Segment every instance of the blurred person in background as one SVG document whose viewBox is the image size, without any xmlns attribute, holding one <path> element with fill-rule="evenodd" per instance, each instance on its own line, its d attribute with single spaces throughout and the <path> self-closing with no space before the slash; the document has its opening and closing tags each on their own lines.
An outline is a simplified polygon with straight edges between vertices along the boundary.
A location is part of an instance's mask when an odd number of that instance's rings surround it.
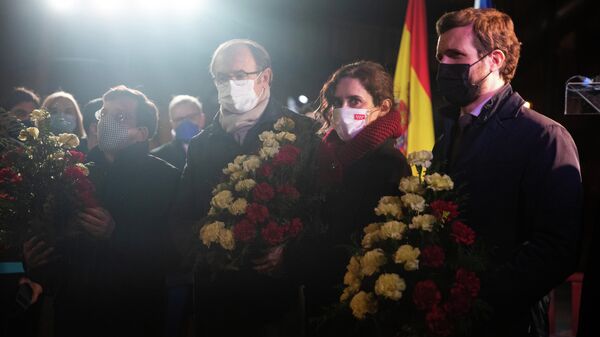
<svg viewBox="0 0 600 337">
<path fill-rule="evenodd" d="M 187 150 L 190 142 L 193 137 L 202 131 L 205 125 L 205 115 L 204 115 L 201 102 L 195 97 L 187 95 L 178 95 L 173 98 L 169 104 L 169 114 L 172 131 L 173 140 L 152 150 L 151 154 L 166 161 L 182 171 L 186 161 Z"/>
</svg>

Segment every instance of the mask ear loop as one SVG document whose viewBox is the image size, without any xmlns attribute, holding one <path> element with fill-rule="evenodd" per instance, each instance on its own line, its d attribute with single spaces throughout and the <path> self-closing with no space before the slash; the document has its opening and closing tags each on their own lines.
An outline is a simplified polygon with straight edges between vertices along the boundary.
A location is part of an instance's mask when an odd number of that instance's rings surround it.
<svg viewBox="0 0 600 337">
<path fill-rule="evenodd" d="M 492 52 L 496 50 L 497 49 L 493 49 L 481 57 L 480 59 L 469 65 L 469 68 L 474 65 L 478 63 L 486 57 L 489 56 Z M 489 73 L 488 71 L 488 74 L 478 81 L 475 83 L 470 85 L 478 86 L 492 73 L 491 69 Z"/>
</svg>

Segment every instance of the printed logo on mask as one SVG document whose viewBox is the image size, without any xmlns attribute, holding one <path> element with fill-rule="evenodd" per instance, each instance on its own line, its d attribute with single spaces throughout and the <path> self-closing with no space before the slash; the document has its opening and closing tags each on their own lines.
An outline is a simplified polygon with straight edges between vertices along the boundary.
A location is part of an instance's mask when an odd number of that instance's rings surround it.
<svg viewBox="0 0 600 337">
<path fill-rule="evenodd" d="M 366 119 L 366 115 L 364 114 L 354 114 L 354 120 L 360 121 L 358 120 L 364 120 Z"/>
</svg>

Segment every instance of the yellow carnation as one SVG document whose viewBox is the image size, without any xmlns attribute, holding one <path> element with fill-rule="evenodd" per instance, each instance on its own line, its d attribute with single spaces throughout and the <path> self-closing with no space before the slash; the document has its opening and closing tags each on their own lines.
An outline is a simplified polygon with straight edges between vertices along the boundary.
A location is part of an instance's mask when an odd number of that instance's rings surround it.
<svg viewBox="0 0 600 337">
<path fill-rule="evenodd" d="M 223 190 L 215 195 L 212 199 L 211 202 L 211 206 L 212 206 L 218 209 L 225 209 L 229 207 L 229 206 L 233 201 L 233 199 L 232 192 L 228 190 Z"/>
<path fill-rule="evenodd" d="M 361 271 L 362 275 L 369 276 L 379 271 L 379 268 L 387 262 L 385 255 L 383 250 L 378 248 L 378 249 L 371 250 L 365 253 L 365 254 L 360 260 L 360 264 L 362 269 Z"/>
<path fill-rule="evenodd" d="M 420 248 L 415 248 L 410 245 L 403 245 L 398 248 L 395 254 L 394 258 L 396 263 L 400 264 L 404 263 L 404 268 L 408 271 L 410 271 L 418 269 L 418 265 L 419 261 L 418 258 L 420 255 Z"/>
<path fill-rule="evenodd" d="M 29 133 L 25 130 L 21 130 L 18 137 L 18 140 L 22 141 L 26 141 L 28 139 L 29 135 Z"/>
<path fill-rule="evenodd" d="M 233 250 L 235 247 L 235 242 L 233 233 L 231 230 L 222 228 L 219 232 L 218 235 L 218 239 L 219 243 L 224 249 L 229 250 Z"/>
<path fill-rule="evenodd" d="M 423 214 L 425 215 L 418 215 L 413 217 L 412 220 L 411 225 L 410 223 L 409 228 L 414 229 L 420 229 L 424 231 L 429 231 L 430 233 L 433 229 L 433 226 L 436 221 L 436 217 L 432 215 L 428 214 Z"/>
<path fill-rule="evenodd" d="M 277 131 L 289 131 L 293 130 L 295 126 L 295 122 L 290 118 L 286 117 L 282 117 L 278 119 L 274 125 L 274 129 Z"/>
<path fill-rule="evenodd" d="M 32 122 L 38 122 L 42 120 L 46 119 L 50 117 L 50 115 L 47 111 L 40 109 L 35 109 L 37 110 L 33 110 L 30 114 L 30 118 Z"/>
<path fill-rule="evenodd" d="M 234 159 L 233 164 L 240 166 L 246 160 L 247 156 L 248 155 L 239 155 Z"/>
<path fill-rule="evenodd" d="M 261 163 L 261 161 L 259 157 L 255 155 L 250 155 L 242 164 L 243 170 L 247 172 L 253 171 L 251 172 L 253 172 L 258 168 L 260 167 Z"/>
<path fill-rule="evenodd" d="M 79 144 L 79 139 L 75 134 L 67 133 L 62 133 L 58 135 L 58 141 L 62 147 L 67 148 L 75 148 L 80 145 Z"/>
<path fill-rule="evenodd" d="M 355 294 L 357 292 L 353 292 L 353 289 L 349 287 L 346 287 L 343 291 L 342 295 L 340 297 L 340 302 L 346 302 L 350 297 L 351 296 Z"/>
<path fill-rule="evenodd" d="M 279 143 L 275 142 L 274 146 L 267 146 L 263 147 L 259 150 L 259 154 L 261 159 L 268 159 L 274 157 L 279 151 Z"/>
<path fill-rule="evenodd" d="M 410 165 L 419 166 L 426 168 L 430 167 L 433 156 L 432 152 L 428 151 L 418 151 L 410 153 L 409 153 L 407 158 Z"/>
<path fill-rule="evenodd" d="M 236 215 L 240 215 L 245 214 L 247 205 L 247 203 L 246 199 L 242 198 L 237 198 L 228 208 L 231 214 Z"/>
<path fill-rule="evenodd" d="M 204 245 L 210 247 L 211 243 L 218 242 L 219 240 L 219 235 L 222 229 L 224 229 L 225 223 L 218 221 L 212 223 L 204 225 L 200 231 L 200 238 Z"/>
<path fill-rule="evenodd" d="M 365 234 L 362 240 L 361 244 L 363 248 L 368 249 L 372 248 L 374 243 L 378 242 L 382 239 L 380 231 L 376 231 Z"/>
<path fill-rule="evenodd" d="M 248 173 L 244 171 L 239 171 L 231 173 L 230 178 L 231 182 L 233 182 L 246 178 L 246 177 Z"/>
<path fill-rule="evenodd" d="M 451 178 L 447 175 L 441 175 L 438 173 L 433 173 L 435 174 L 425 176 L 425 180 L 428 185 L 428 188 L 433 189 L 431 190 L 437 191 L 450 190 L 454 188 L 454 184 Z"/>
<path fill-rule="evenodd" d="M 365 318 L 366 314 L 375 314 L 377 311 L 377 303 L 375 297 L 372 293 L 367 293 L 363 291 L 358 292 L 352 299 L 350 303 L 350 308 L 352 309 L 353 315 L 357 318 L 361 320 Z"/>
<path fill-rule="evenodd" d="M 272 131 L 263 131 L 259 136 L 259 138 L 262 142 L 275 140 L 275 133 Z"/>
<path fill-rule="evenodd" d="M 390 299 L 395 301 L 399 300 L 402 296 L 402 292 L 406 289 L 406 284 L 404 280 L 400 276 L 396 274 L 391 273 L 389 274 L 384 274 L 380 275 L 375 284 L 375 292 L 376 294 Z"/>
<path fill-rule="evenodd" d="M 280 132 L 275 135 L 277 141 L 281 142 L 282 141 L 295 142 L 296 138 L 296 135 L 292 133 L 288 132 Z"/>
<path fill-rule="evenodd" d="M 380 223 L 372 223 L 368 225 L 363 229 L 363 230 L 365 234 L 371 233 L 377 231 L 381 228 L 382 224 Z"/>
<path fill-rule="evenodd" d="M 236 162 L 231 162 L 233 163 L 228 163 L 226 168 L 222 169 L 223 173 L 228 175 L 233 173 L 241 171 L 242 169 L 241 163 L 239 164 L 234 163 Z"/>
<path fill-rule="evenodd" d="M 425 190 L 424 186 L 423 185 L 420 181 L 419 177 L 415 176 L 408 176 L 410 177 L 405 177 L 401 178 L 399 185 L 399 190 L 400 190 L 405 193 L 423 194 Z"/>
<path fill-rule="evenodd" d="M 347 271 L 351 272 L 356 275 L 361 275 L 361 271 L 360 262 L 357 256 L 352 256 L 348 265 L 347 266 Z"/>
<path fill-rule="evenodd" d="M 425 200 L 421 195 L 409 193 L 404 195 L 400 198 L 405 206 L 411 208 L 413 211 L 420 212 L 424 211 L 425 207 Z"/>
<path fill-rule="evenodd" d="M 253 187 L 257 184 L 255 180 L 251 179 L 245 179 L 237 182 L 235 186 L 235 190 L 239 192 L 244 192 L 252 190 Z"/>
<path fill-rule="evenodd" d="M 39 134 L 39 129 L 35 127 L 28 127 L 26 130 L 28 133 L 34 140 L 38 138 Z"/>
<path fill-rule="evenodd" d="M 393 239 L 400 240 L 407 227 L 407 225 L 401 222 L 397 221 L 390 221 L 385 223 L 384 223 L 380 230 L 380 235 L 382 239 Z"/>
<path fill-rule="evenodd" d="M 402 215 L 401 201 L 400 197 L 392 196 L 385 196 L 380 199 L 378 206 L 375 209 L 375 214 L 383 216 L 391 216 L 399 219 Z"/>
</svg>

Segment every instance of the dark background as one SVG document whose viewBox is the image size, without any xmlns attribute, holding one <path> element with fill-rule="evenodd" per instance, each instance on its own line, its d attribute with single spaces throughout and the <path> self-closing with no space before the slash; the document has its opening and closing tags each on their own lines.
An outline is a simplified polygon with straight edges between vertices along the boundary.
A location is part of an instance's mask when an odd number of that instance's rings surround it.
<svg viewBox="0 0 600 337">
<path fill-rule="evenodd" d="M 101 95 L 111 86 L 123 84 L 140 89 L 156 102 L 162 113 L 160 141 L 168 139 L 168 126 L 165 122 L 166 105 L 174 94 L 192 94 L 204 101 L 206 113 L 212 114 L 216 108 L 216 91 L 207 70 L 212 52 L 222 42 L 231 38 L 251 38 L 264 45 L 272 55 L 274 78 L 272 94 L 285 104 L 287 98 L 305 94 L 312 102 L 329 74 L 344 63 L 364 59 L 380 62 L 393 74 L 408 0 L 200 0 L 198 11 L 185 16 L 177 15 L 174 9 L 148 15 L 139 6 L 127 5 L 128 1 L 117 1 L 122 11 L 116 16 L 102 16 L 93 9 L 90 1 L 78 0 L 79 9 L 69 13 L 59 13 L 50 9 L 47 0 L 3 0 L 0 4 L 0 93 L 21 85 L 33 88 L 43 96 L 60 89 L 73 93 L 81 104 Z M 588 230 L 600 219 L 595 210 L 600 201 L 599 160 L 596 154 L 599 141 L 600 116 L 564 116 L 564 87 L 566 79 L 577 74 L 593 77 L 600 73 L 597 46 L 600 39 L 600 21 L 597 0 L 559 0 L 505 1 L 495 0 L 494 6 L 512 16 L 518 36 L 522 43 L 522 56 L 512 85 L 538 111 L 564 124 L 573 135 L 580 150 L 586 197 L 586 225 Z M 427 4 L 430 70 L 434 110 L 441 105 L 434 79 L 437 67 L 434 58 L 436 40 L 435 21 L 444 12 L 472 6 L 474 1 L 444 0 L 428 0 Z"/>
</svg>

